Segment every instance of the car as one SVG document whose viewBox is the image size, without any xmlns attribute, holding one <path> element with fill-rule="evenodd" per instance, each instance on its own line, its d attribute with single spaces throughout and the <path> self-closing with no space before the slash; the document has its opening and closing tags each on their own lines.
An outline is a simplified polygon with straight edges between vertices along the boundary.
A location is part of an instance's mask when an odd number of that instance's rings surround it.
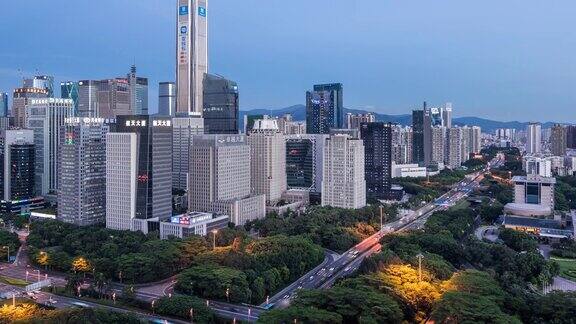
<svg viewBox="0 0 576 324">
<path fill-rule="evenodd" d="M 33 291 L 28 291 L 30 292 L 26 292 L 26 295 L 30 297 L 36 296 L 35 295 Z"/>
<path fill-rule="evenodd" d="M 85 303 L 81 302 L 72 302 L 74 303 L 70 303 L 74 306 L 76 306 L 82 308 L 90 308 L 91 306 Z"/>
<path fill-rule="evenodd" d="M 309 279 L 311 282 L 314 278 L 314 276 L 310 276 Z"/>
<path fill-rule="evenodd" d="M 334 271 L 334 267 L 332 267 L 328 270 L 331 272 Z"/>
<path fill-rule="evenodd" d="M 344 271 L 346 272 L 350 270 L 350 266 L 349 266 L 345 268 Z"/>
<path fill-rule="evenodd" d="M 299 290 L 303 288 L 303 287 L 304 286 L 300 285 L 296 288 Z"/>
<path fill-rule="evenodd" d="M 283 299 L 287 299 L 291 296 L 288 294 L 287 294 L 283 296 Z"/>
<path fill-rule="evenodd" d="M 56 304 L 57 302 L 57 301 L 53 299 L 50 297 L 50 298 L 47 302 L 50 304 Z"/>
</svg>

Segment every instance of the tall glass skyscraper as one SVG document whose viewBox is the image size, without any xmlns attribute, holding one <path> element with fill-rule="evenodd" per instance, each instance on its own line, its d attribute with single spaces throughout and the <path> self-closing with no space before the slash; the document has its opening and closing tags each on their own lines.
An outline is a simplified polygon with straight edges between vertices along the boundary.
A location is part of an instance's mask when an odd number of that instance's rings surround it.
<svg viewBox="0 0 576 324">
<path fill-rule="evenodd" d="M 339 129 L 344 127 L 343 89 L 342 83 L 329 84 L 315 85 L 313 91 L 306 93 L 306 125 L 308 134 L 328 134 L 331 128 L 335 128 Z"/>
<path fill-rule="evenodd" d="M 68 81 L 66 82 L 61 82 L 61 98 L 68 99 L 72 99 L 74 102 L 74 114 L 77 115 L 78 113 L 78 108 L 79 102 L 78 97 L 79 93 L 78 82 Z"/>
<path fill-rule="evenodd" d="M 0 117 L 7 117 L 8 115 L 8 94 L 6 93 L 0 93 Z"/>
<path fill-rule="evenodd" d="M 376 122 L 371 123 L 362 123 L 360 126 L 361 137 L 364 142 L 365 166 L 366 194 L 370 197 L 378 199 L 391 199 L 391 178 L 392 156 L 392 127 L 390 123 Z"/>
<path fill-rule="evenodd" d="M 237 83 L 216 75 L 206 74 L 204 80 L 204 85 L 203 106 L 204 128 L 206 134 L 238 134 L 239 104 L 239 95 Z"/>
<path fill-rule="evenodd" d="M 415 163 L 424 163 L 424 110 L 414 110 L 412 113 L 412 127 L 413 131 L 412 144 L 412 161 Z"/>
<path fill-rule="evenodd" d="M 161 116 L 175 116 L 176 110 L 176 86 L 174 82 L 159 82 L 159 89 L 158 114 Z"/>
</svg>

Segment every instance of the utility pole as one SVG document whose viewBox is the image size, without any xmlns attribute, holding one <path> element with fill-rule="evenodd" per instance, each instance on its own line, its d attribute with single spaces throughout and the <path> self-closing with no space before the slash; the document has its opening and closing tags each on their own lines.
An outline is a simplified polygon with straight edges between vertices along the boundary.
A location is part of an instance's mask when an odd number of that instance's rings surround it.
<svg viewBox="0 0 576 324">
<path fill-rule="evenodd" d="M 415 256 L 418 258 L 419 266 L 419 282 L 423 281 L 422 280 L 422 260 L 424 257 L 425 256 L 421 253 Z"/>
</svg>

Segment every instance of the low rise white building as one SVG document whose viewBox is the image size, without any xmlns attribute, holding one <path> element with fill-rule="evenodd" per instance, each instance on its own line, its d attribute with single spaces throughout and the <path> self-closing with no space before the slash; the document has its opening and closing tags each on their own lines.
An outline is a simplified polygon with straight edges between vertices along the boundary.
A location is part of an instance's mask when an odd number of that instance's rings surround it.
<svg viewBox="0 0 576 324">
<path fill-rule="evenodd" d="M 169 221 L 160 221 L 160 239 L 167 239 L 171 237 L 186 238 L 195 235 L 206 236 L 209 232 L 218 230 L 227 227 L 230 218 L 226 215 L 220 215 L 218 216 L 210 213 L 196 212 L 188 212 L 190 213 L 171 217 Z"/>
</svg>

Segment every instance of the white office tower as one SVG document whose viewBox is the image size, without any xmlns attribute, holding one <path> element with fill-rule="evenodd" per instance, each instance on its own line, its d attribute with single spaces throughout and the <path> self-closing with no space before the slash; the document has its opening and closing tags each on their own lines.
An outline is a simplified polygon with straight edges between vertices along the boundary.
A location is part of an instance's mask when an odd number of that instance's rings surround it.
<svg viewBox="0 0 576 324">
<path fill-rule="evenodd" d="M 359 139 L 359 135 L 357 130 L 343 130 L 335 129 L 330 131 L 330 136 L 326 141 L 324 152 L 324 164 L 322 188 L 322 206 L 331 206 L 335 207 L 357 209 L 366 206 L 366 182 L 364 176 L 364 147 L 363 140 Z"/>
<path fill-rule="evenodd" d="M 172 168 L 172 174 L 173 187 L 182 190 L 188 190 L 189 173 L 190 163 L 190 148 L 192 144 L 192 139 L 194 135 L 200 135 L 204 134 L 204 119 L 197 115 L 196 116 L 184 117 L 175 117 L 172 119 L 173 133 L 172 149 L 173 153 Z"/>
<path fill-rule="evenodd" d="M 431 163 L 443 164 L 445 160 L 445 154 L 447 150 L 445 150 L 446 142 L 446 133 L 447 129 L 442 126 L 434 126 L 432 129 L 432 158 Z"/>
<path fill-rule="evenodd" d="M 265 217 L 266 199 L 265 195 L 251 195 L 250 180 L 250 148 L 244 135 L 199 135 L 193 137 L 193 144 L 191 148 L 189 201 L 189 211 L 209 212 L 230 215 L 230 221 L 239 226 L 243 225 L 248 221 Z"/>
<path fill-rule="evenodd" d="M 26 106 L 26 128 L 34 130 L 34 142 L 36 150 L 35 165 L 35 176 L 36 194 L 44 196 L 49 194 L 55 195 L 58 188 L 58 179 L 57 158 L 61 141 L 60 138 L 60 127 L 64 125 L 66 118 L 73 117 L 74 103 L 72 99 L 47 98 L 41 99 L 33 99 L 29 100 Z"/>
<path fill-rule="evenodd" d="M 527 131 L 526 152 L 528 154 L 537 154 L 541 152 L 541 123 L 530 123 L 527 127 Z"/>
<path fill-rule="evenodd" d="M 207 0 L 178 0 L 177 33 L 176 73 L 177 77 L 176 88 L 177 86 L 177 103 L 176 112 L 188 114 L 186 113 L 194 112 L 202 114 L 203 108 L 203 82 L 204 76 L 208 71 L 208 33 Z"/>
<path fill-rule="evenodd" d="M 136 133 L 108 133 L 106 137 L 106 227 L 111 229 L 122 230 L 133 230 L 133 221 L 136 217 L 136 199 L 138 159 L 137 149 L 138 139 Z"/>
<path fill-rule="evenodd" d="M 266 204 L 273 205 L 281 199 L 281 195 L 287 190 L 286 163 L 286 141 L 285 137 L 280 131 L 276 119 L 261 119 L 255 121 L 254 125 L 247 139 L 250 148 L 251 162 L 251 189 L 253 194 L 258 195 L 266 195 Z"/>
<path fill-rule="evenodd" d="M 523 170 L 528 174 L 538 175 L 544 177 L 552 177 L 552 160 L 548 158 L 531 156 L 525 156 L 522 158 L 523 166 Z"/>
<path fill-rule="evenodd" d="M 452 103 L 446 103 L 445 106 L 442 111 L 442 115 L 443 125 L 447 128 L 451 128 L 452 126 Z"/>
<path fill-rule="evenodd" d="M 105 222 L 106 208 L 106 135 L 110 128 L 109 121 L 101 118 L 83 118 L 74 117 L 66 119 L 65 125 L 60 128 L 61 140 L 58 161 L 58 178 L 59 188 L 57 196 L 58 207 L 57 220 L 81 226 L 92 225 Z"/>
<path fill-rule="evenodd" d="M 463 161 L 462 155 L 463 151 L 462 149 L 463 143 L 463 132 L 462 128 L 458 127 L 453 127 L 448 130 L 448 137 L 447 141 L 448 145 L 448 153 L 446 162 L 447 166 L 453 169 L 460 167 Z"/>
</svg>

